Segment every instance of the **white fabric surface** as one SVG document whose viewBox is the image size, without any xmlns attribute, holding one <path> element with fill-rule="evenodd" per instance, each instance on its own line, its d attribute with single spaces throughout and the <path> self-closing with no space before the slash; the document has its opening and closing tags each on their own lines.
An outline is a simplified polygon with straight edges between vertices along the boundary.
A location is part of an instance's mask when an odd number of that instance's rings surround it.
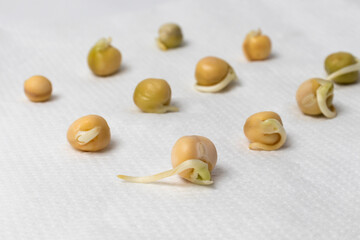
<svg viewBox="0 0 360 240">
<path fill-rule="evenodd" d="M 324 77 L 323 62 L 328 54 L 338 51 L 348 51 L 359 57 L 359 20 L 360 3 L 355 0 L 333 1 L 239 1 L 235 0 L 219 1 L 114 1 L 6 1 L 0 2 L 0 131 L 0 239 L 193 239 L 240 239 L 259 240 L 304 239 L 349 240 L 360 239 L 360 124 L 360 84 L 345 86 L 336 85 L 334 103 L 338 110 L 336 119 L 314 118 L 303 115 L 296 105 L 295 93 L 300 83 L 312 77 Z M 145 175 L 169 169 L 171 148 L 179 137 L 193 134 L 202 135 L 211 139 L 217 147 L 219 159 L 213 174 L 215 184 L 210 187 L 197 186 L 184 181 L 177 176 L 152 184 L 139 184 L 127 183 L 117 178 L 116 174 Z M 286 145 L 278 151 L 268 152 L 250 151 L 242 129 L 247 117 L 254 113 L 271 109 L 281 115 L 288 138 Z M 98 153 L 86 153 L 73 150 L 65 138 L 67 129 L 74 120 L 88 114 L 98 114 L 106 119 L 111 129 L 112 141 L 108 150 Z M 201 58 L 210 55 L 221 57 L 230 63 L 239 77 L 239 82 L 222 93 L 214 94 L 199 93 L 193 90 L 195 64 Z M 172 101 L 180 108 L 180 112 L 161 115 L 140 113 L 132 102 L 133 91 L 138 82 L 149 77 L 164 78 L 171 84 L 173 95 Z M 113 43 L 123 54 L 122 72 L 110 77 L 102 78 L 94 76 L 87 67 L 86 57 L 90 48 L 100 37 L 113 37 Z M 273 45 L 273 58 L 262 62 L 246 62 L 242 52 L 242 42 L 248 31 L 259 27 L 271 38 Z M 53 99 L 45 103 L 30 103 L 23 93 L 23 82 L 29 77 L 36 74 L 47 76 L 53 83 Z M 184 47 L 166 52 L 160 51 L 155 44 L 158 27 L 168 21 L 180 23 L 186 42 Z"/>
</svg>

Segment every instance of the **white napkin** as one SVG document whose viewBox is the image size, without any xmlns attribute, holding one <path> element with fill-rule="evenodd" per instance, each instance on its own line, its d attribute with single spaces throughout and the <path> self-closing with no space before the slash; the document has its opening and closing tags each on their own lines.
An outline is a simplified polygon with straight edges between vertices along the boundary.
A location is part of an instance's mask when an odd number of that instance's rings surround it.
<svg viewBox="0 0 360 240">
<path fill-rule="evenodd" d="M 334 102 L 339 115 L 334 119 L 316 118 L 303 115 L 296 105 L 295 93 L 301 82 L 313 77 L 325 77 L 322 63 L 328 54 L 339 51 L 348 51 L 359 57 L 359 1 L 235 1 L 187 1 L 48 1 L 40 0 L 31 2 L 3 1 L 0 5 L 0 131 L 0 239 L 92 239 L 252 239 L 257 240 L 302 239 L 351 240 L 360 238 L 359 222 L 360 218 L 360 136 L 360 84 L 345 86 L 336 85 Z M 148 175 L 171 168 L 170 157 L 171 148 L 179 137 L 193 134 L 206 136 L 214 142 L 218 151 L 218 164 L 213 173 L 214 185 L 209 187 L 199 186 L 186 182 L 175 176 L 153 184 L 133 184 L 117 179 L 116 174 L 137 175 Z M 286 145 L 278 151 L 262 152 L 248 150 L 248 142 L 243 133 L 243 126 L 247 117 L 254 113 L 268 110 L 280 113 L 288 138 Z M 66 130 L 75 119 L 88 114 L 98 114 L 106 119 L 111 129 L 112 141 L 108 149 L 98 153 L 85 153 L 74 150 L 66 140 Z M 214 94 L 197 93 L 193 88 L 195 65 L 200 58 L 211 55 L 223 58 L 233 67 L 240 80 L 222 93 Z M 141 113 L 132 102 L 132 94 L 138 82 L 150 77 L 167 79 L 172 88 L 172 101 L 181 111 L 161 115 Z M 100 37 L 113 37 L 113 45 L 123 53 L 123 63 L 121 73 L 105 78 L 96 77 L 88 70 L 86 59 L 88 51 Z M 261 62 L 246 62 L 242 52 L 242 42 L 248 31 L 259 28 L 272 39 L 273 47 L 272 59 Z M 45 103 L 30 103 L 23 93 L 23 82 L 34 74 L 41 74 L 49 78 L 53 85 L 53 99 Z M 155 43 L 158 27 L 165 22 L 177 22 L 182 28 L 186 42 L 183 47 L 165 52 L 159 50 Z"/>
</svg>

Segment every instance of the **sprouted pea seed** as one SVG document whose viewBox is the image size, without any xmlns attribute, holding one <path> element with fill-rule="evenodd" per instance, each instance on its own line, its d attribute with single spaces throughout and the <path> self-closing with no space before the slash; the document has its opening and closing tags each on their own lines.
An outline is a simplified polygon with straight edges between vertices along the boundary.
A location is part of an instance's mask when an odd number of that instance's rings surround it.
<svg viewBox="0 0 360 240">
<path fill-rule="evenodd" d="M 161 79 L 152 78 L 148 78 L 140 82 L 136 87 L 133 96 L 133 100 L 137 107 L 144 112 L 149 113 L 163 113 L 173 111 L 178 111 L 178 108 L 170 105 L 171 97 L 171 89 L 169 84 L 165 80 Z"/>
<path fill-rule="evenodd" d="M 78 150 L 84 151 L 88 151 L 92 152 L 99 151 L 107 147 L 110 142 L 111 138 L 110 129 L 105 119 L 100 116 L 96 115 L 88 115 L 78 119 L 70 125 L 67 134 L 67 138 L 72 147 Z"/>
<path fill-rule="evenodd" d="M 247 35 L 243 43 L 243 51 L 246 57 L 249 61 L 263 60 L 267 59 L 270 55 L 271 51 L 271 42 L 269 37 L 265 35 L 263 35 L 260 29 L 259 30 L 253 31 L 247 34 Z"/>
<path fill-rule="evenodd" d="M 357 81 L 359 77 L 360 64 L 358 59 L 355 58 L 352 54 L 345 52 L 335 52 L 337 53 L 330 54 L 325 60 L 324 66 L 326 71 L 329 75 L 327 79 L 339 84 L 348 84 L 353 83 Z"/>
<path fill-rule="evenodd" d="M 172 23 L 166 23 L 161 26 L 159 30 L 159 36 L 156 40 L 158 47 L 162 50 L 167 50 L 170 48 L 175 48 L 181 45 L 183 38 L 182 32 L 180 26 L 176 24 Z"/>
<path fill-rule="evenodd" d="M 333 82 L 318 78 L 312 78 L 302 83 L 299 87 L 296 93 L 296 97 L 297 103 L 300 109 L 304 114 L 311 115 L 319 115 L 323 114 L 326 118 L 334 118 L 336 115 L 336 110 L 332 103 L 334 94 L 333 92 L 334 88 Z"/>
<path fill-rule="evenodd" d="M 123 175 L 118 175 L 119 178 L 127 181 L 139 183 L 147 183 L 156 181 L 173 175 L 178 174 L 183 178 L 193 183 L 201 185 L 208 185 L 212 184 L 211 173 L 215 166 L 217 161 L 217 152 L 215 146 L 208 138 L 194 135 L 192 136 L 186 136 L 179 138 L 173 147 L 171 154 L 171 158 L 173 169 L 153 175 L 144 177 L 134 177 Z"/>
<path fill-rule="evenodd" d="M 111 45 L 111 38 L 105 39 L 107 38 L 102 38 L 93 46 L 88 55 L 88 63 L 89 67 L 94 74 L 98 76 L 108 76 L 113 74 L 117 72 L 120 68 L 122 57 L 120 51 Z"/>
<path fill-rule="evenodd" d="M 247 119 L 244 126 L 244 132 L 246 136 L 250 142 L 249 148 L 252 150 L 268 150 L 266 151 L 276 150 L 283 146 L 286 140 L 286 134 L 280 117 L 277 113 L 269 111 L 265 111 L 254 114 Z"/>
<path fill-rule="evenodd" d="M 210 57 L 205 57 L 200 60 L 197 64 L 195 70 L 195 75 L 196 83 L 194 87 L 197 91 L 204 92 L 219 92 L 231 83 L 231 82 L 236 80 L 236 75 L 233 69 L 227 62 L 222 59 L 216 57 L 208 56 Z"/>
</svg>

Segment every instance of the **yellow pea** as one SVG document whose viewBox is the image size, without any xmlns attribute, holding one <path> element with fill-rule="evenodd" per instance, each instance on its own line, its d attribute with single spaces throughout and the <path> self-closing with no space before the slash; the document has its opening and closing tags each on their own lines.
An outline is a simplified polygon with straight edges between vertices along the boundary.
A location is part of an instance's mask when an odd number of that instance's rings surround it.
<svg viewBox="0 0 360 240">
<path fill-rule="evenodd" d="M 195 89 L 201 92 L 219 92 L 231 83 L 231 82 L 236 80 L 236 75 L 233 69 L 227 62 L 222 59 L 216 57 L 208 56 L 210 57 L 205 57 L 200 60 L 197 64 L 195 70 L 195 78 L 196 80 Z"/>
<path fill-rule="evenodd" d="M 107 147 L 110 142 L 111 138 L 110 129 L 105 119 L 100 116 L 96 115 L 88 115 L 78 119 L 71 124 L 67 132 L 67 138 L 72 147 L 78 150 L 84 151 L 88 151 L 92 152 L 99 151 Z"/>
<path fill-rule="evenodd" d="M 280 117 L 277 113 L 269 111 L 261 112 L 251 115 L 246 121 L 244 127 L 244 132 L 246 136 L 250 142 L 249 148 L 252 150 L 265 150 L 269 151 L 279 149 L 285 143 L 286 139 L 286 134 Z"/>
<path fill-rule="evenodd" d="M 246 57 L 249 61 L 263 60 L 267 59 L 270 55 L 271 51 L 271 41 L 269 37 L 265 35 L 262 34 L 261 30 L 256 30 L 258 31 L 252 31 L 248 33 L 243 43 L 243 51 Z"/>
<path fill-rule="evenodd" d="M 320 115 L 322 114 L 328 118 L 334 118 L 336 115 L 336 110 L 332 103 L 334 94 L 333 91 L 334 87 L 332 82 L 318 78 L 313 78 L 303 82 L 299 87 L 296 93 L 296 100 L 298 105 L 300 109 L 304 114 L 311 115 Z"/>
<path fill-rule="evenodd" d="M 206 137 L 193 135 L 194 136 L 186 136 L 179 138 L 173 147 L 171 155 L 171 159 L 173 168 L 175 168 L 184 162 L 190 159 L 198 159 L 208 164 L 208 169 L 210 173 L 213 170 L 216 164 L 217 160 L 217 152 L 214 144 Z M 193 169 L 189 169 L 178 174 L 181 175 L 180 176 L 192 182 L 194 180 L 192 177 Z"/>
<path fill-rule="evenodd" d="M 30 100 L 34 102 L 43 102 L 49 100 L 51 96 L 52 90 L 52 85 L 51 83 L 46 77 L 37 75 L 31 77 L 25 81 L 24 86 L 24 90 L 25 94 L 28 98 Z"/>
</svg>

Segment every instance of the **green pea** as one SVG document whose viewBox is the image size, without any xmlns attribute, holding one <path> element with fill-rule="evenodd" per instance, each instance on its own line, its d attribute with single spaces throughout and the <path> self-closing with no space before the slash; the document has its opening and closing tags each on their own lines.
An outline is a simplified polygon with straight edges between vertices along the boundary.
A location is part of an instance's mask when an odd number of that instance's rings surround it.
<svg viewBox="0 0 360 240">
<path fill-rule="evenodd" d="M 163 113 L 171 111 L 178 111 L 177 107 L 169 105 L 171 100 L 171 89 L 169 85 L 166 81 L 162 79 L 149 78 L 140 82 L 135 89 L 133 97 L 134 102 L 143 112 L 152 113 Z"/>
<path fill-rule="evenodd" d="M 343 68 L 357 63 L 356 59 L 355 58 L 352 54 L 345 52 L 338 52 L 330 55 L 325 59 L 325 69 L 326 71 L 329 75 Z M 359 77 L 359 73 L 358 71 L 354 71 L 352 72 L 346 73 L 342 75 L 338 76 L 333 79 L 334 82 L 340 84 L 348 84 L 356 82 Z"/>
<path fill-rule="evenodd" d="M 113 74 L 117 72 L 120 68 L 122 56 L 119 50 L 111 45 L 111 38 L 106 39 L 102 38 L 92 47 L 88 55 L 88 63 L 89 67 L 94 74 L 98 76 L 108 76 Z"/>
</svg>

